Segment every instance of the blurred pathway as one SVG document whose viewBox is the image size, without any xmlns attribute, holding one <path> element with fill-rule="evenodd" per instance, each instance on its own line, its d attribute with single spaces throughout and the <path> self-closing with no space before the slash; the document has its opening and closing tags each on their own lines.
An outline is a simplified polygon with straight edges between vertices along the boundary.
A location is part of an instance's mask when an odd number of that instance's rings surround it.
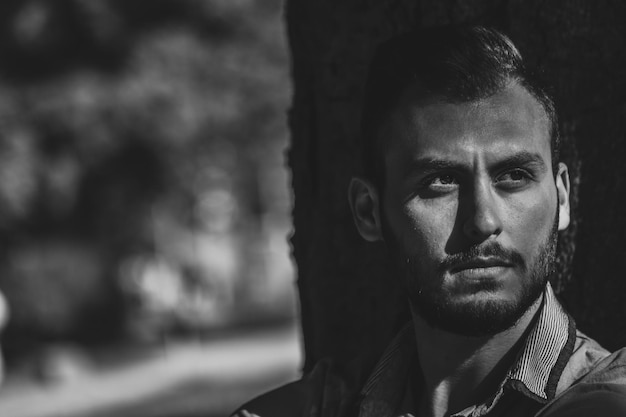
<svg viewBox="0 0 626 417">
<path fill-rule="evenodd" d="M 232 336 L 225 340 L 171 342 L 161 353 L 117 369 L 90 372 L 68 382 L 52 385 L 7 386 L 0 390 L 0 416 L 19 417 L 135 416 L 217 416 L 227 412 L 240 402 L 273 386 L 281 384 L 297 377 L 301 358 L 297 328 L 292 327 Z"/>
</svg>

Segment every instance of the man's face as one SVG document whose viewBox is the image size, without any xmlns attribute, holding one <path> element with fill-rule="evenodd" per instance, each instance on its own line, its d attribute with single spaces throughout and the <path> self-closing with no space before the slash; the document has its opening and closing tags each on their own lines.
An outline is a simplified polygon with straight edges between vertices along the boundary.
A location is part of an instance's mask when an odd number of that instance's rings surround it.
<svg viewBox="0 0 626 417">
<path fill-rule="evenodd" d="M 385 156 L 386 182 L 379 203 L 382 236 L 406 281 L 413 310 L 432 326 L 457 333 L 472 335 L 494 334 L 512 326 L 541 294 L 554 262 L 557 232 L 567 227 L 569 216 L 559 222 L 559 210 L 565 210 L 568 188 L 566 167 L 562 165 L 555 181 L 552 170 L 548 119 L 539 102 L 521 86 L 513 82 L 502 91 L 488 98 L 468 103 L 451 103 L 433 100 L 423 103 L 407 102 L 394 112 L 381 131 L 388 146 Z"/>
</svg>

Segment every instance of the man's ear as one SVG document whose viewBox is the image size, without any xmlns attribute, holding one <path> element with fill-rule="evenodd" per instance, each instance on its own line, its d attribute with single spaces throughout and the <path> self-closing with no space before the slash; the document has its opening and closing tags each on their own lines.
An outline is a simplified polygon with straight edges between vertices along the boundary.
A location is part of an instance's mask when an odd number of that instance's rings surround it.
<svg viewBox="0 0 626 417">
<path fill-rule="evenodd" d="M 570 186 L 568 170 L 567 166 L 563 163 L 559 163 L 558 172 L 556 176 L 556 184 L 559 208 L 559 219 L 558 230 L 560 231 L 564 230 L 569 226 L 570 220 L 570 204 L 569 202 Z"/>
<path fill-rule="evenodd" d="M 356 227 L 361 236 L 366 240 L 370 242 L 383 240 L 380 218 L 380 201 L 378 192 L 374 185 L 368 181 L 354 176 L 351 181 L 348 190 L 348 194 L 349 202 Z"/>
</svg>

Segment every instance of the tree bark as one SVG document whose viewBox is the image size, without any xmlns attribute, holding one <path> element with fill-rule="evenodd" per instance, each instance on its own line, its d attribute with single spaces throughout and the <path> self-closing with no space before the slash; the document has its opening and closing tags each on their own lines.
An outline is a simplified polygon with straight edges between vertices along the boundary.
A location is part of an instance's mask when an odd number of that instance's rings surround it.
<svg viewBox="0 0 626 417">
<path fill-rule="evenodd" d="M 540 64 L 554 89 L 563 140 L 562 159 L 569 165 L 572 184 L 573 221 L 569 229 L 559 237 L 558 271 L 552 283 L 581 329 L 611 349 L 626 344 L 626 281 L 623 277 L 626 222 L 619 203 L 626 192 L 626 139 L 626 70 L 626 48 L 622 48 L 626 33 L 626 3 L 607 1 L 560 0 L 548 2 L 537 0 L 484 1 L 426 0 L 287 0 L 286 14 L 294 87 L 293 105 L 289 114 L 292 139 L 288 157 L 295 198 L 293 214 L 295 232 L 291 240 L 298 271 L 306 371 L 320 358 L 330 356 L 343 364 L 365 349 L 377 354 L 409 314 L 395 277 L 390 273 L 383 246 L 363 242 L 355 231 L 347 202 L 346 188 L 353 172 L 359 168 L 359 131 L 360 102 L 369 61 L 377 44 L 395 34 L 409 29 L 451 23 L 470 23 L 494 26 L 510 36 L 531 64 Z"/>
</svg>

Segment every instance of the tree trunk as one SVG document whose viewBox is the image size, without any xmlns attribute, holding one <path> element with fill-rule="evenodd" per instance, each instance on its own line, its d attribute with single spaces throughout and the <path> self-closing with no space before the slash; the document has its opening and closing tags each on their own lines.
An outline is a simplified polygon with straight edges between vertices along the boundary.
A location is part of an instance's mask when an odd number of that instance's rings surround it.
<svg viewBox="0 0 626 417">
<path fill-rule="evenodd" d="M 487 1 L 421 0 L 288 0 L 286 17 L 292 61 L 294 95 L 290 118 L 292 138 L 289 160 L 295 193 L 293 251 L 297 266 L 307 371 L 320 358 L 330 356 L 343 363 L 365 349 L 378 353 L 409 314 L 395 278 L 391 276 L 382 245 L 364 243 L 356 233 L 349 210 L 346 189 L 352 173 L 359 167 L 359 122 L 360 104 L 368 63 L 378 43 L 399 32 L 413 28 L 464 22 L 494 26 L 510 36 L 529 62 L 541 64 L 554 88 L 563 141 L 562 159 L 569 165 L 572 184 L 573 221 L 568 231 L 560 236 L 558 271 L 552 282 L 581 329 L 611 349 L 626 344 L 626 279 L 622 278 L 622 255 L 626 250 L 626 219 L 618 202 L 626 192 L 626 143 L 625 137 L 626 123 L 626 48 L 622 48 L 626 33 L 626 3 L 603 1 L 562 0 L 548 2 L 536 0 Z"/>
</svg>

